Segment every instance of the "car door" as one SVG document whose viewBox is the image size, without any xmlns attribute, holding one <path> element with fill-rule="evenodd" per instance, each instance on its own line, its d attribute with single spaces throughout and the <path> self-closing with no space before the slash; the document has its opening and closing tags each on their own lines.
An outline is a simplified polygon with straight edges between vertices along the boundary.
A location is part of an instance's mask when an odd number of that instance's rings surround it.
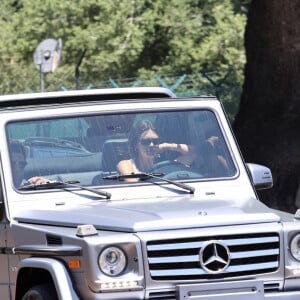
<svg viewBox="0 0 300 300">
<path fill-rule="evenodd" d="M 0 177 L 0 291 L 1 299 L 10 299 L 9 292 L 9 286 L 8 265 L 8 255 L 6 254 L 5 253 L 7 237 L 6 234 L 6 230 L 7 224 L 4 211 L 5 211 L 4 206 L 2 187 L 2 182 Z"/>
</svg>

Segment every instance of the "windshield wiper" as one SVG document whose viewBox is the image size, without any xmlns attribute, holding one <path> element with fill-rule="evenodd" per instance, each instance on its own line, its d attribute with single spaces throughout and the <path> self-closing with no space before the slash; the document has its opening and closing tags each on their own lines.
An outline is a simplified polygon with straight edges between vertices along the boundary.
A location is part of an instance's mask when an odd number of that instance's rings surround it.
<svg viewBox="0 0 300 300">
<path fill-rule="evenodd" d="M 18 189 L 23 190 L 32 190 L 53 189 L 62 189 L 70 187 L 75 187 L 80 188 L 80 189 L 89 191 L 98 195 L 103 196 L 107 199 L 111 199 L 111 194 L 108 192 L 102 190 L 98 190 L 93 188 L 90 188 L 77 184 L 81 182 L 75 180 L 71 181 L 50 181 L 45 183 L 39 184 L 25 184 Z"/>
<path fill-rule="evenodd" d="M 137 172 L 139 173 L 134 173 L 122 175 L 116 174 L 118 175 L 111 175 L 103 177 L 103 179 L 119 180 L 123 180 L 133 178 L 144 180 L 146 180 L 150 178 L 155 178 L 174 185 L 190 192 L 190 194 L 193 194 L 195 190 L 195 188 L 186 184 L 178 182 L 171 180 L 166 179 L 161 176 L 163 176 L 166 174 L 162 173 L 151 173 Z"/>
</svg>

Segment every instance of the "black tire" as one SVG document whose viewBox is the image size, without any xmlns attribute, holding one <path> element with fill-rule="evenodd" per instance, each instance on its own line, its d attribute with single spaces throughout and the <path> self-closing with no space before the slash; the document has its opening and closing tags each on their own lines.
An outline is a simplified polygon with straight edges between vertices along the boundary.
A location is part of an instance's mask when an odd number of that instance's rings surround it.
<svg viewBox="0 0 300 300">
<path fill-rule="evenodd" d="M 22 298 L 22 300 L 58 300 L 58 297 L 55 288 L 52 284 L 40 284 L 42 285 L 37 285 L 29 289 Z"/>
</svg>

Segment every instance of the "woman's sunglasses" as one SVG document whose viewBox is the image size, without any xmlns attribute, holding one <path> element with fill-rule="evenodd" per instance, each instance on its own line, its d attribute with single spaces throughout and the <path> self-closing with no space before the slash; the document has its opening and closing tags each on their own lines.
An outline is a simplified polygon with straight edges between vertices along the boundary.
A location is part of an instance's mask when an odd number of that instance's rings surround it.
<svg viewBox="0 0 300 300">
<path fill-rule="evenodd" d="M 158 145 L 159 143 L 159 139 L 157 138 L 151 139 L 153 138 L 146 138 L 144 139 L 140 139 L 140 144 L 144 146 L 148 146 L 152 143 L 154 145 Z"/>
</svg>

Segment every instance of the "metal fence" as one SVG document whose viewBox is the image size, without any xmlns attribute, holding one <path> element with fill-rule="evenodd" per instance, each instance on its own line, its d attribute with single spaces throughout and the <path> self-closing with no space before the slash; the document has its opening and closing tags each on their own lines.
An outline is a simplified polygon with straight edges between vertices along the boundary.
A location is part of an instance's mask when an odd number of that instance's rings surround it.
<svg viewBox="0 0 300 300">
<path fill-rule="evenodd" d="M 221 77 L 215 72 L 210 73 L 190 74 L 186 74 L 176 75 L 172 74 L 166 75 L 160 75 L 156 74 L 149 78 L 131 78 L 121 79 L 109 78 L 106 82 L 85 83 L 80 85 L 80 89 L 103 88 L 133 87 L 144 86 L 159 86 L 167 88 L 174 92 L 178 97 L 195 96 L 210 94 L 217 96 L 222 101 L 231 121 L 233 121 L 238 109 L 242 90 L 241 86 L 232 83 L 232 81 L 228 80 L 232 71 L 229 69 L 225 76 Z M 62 86 L 61 89 L 66 90 L 69 89 Z"/>
<path fill-rule="evenodd" d="M 242 90 L 241 86 L 236 84 L 236 74 L 232 68 L 230 68 L 221 74 L 217 72 L 200 72 L 196 74 L 156 74 L 146 75 L 139 78 L 135 77 L 129 78 L 109 78 L 103 81 L 92 80 L 93 82 L 88 81 L 85 77 L 70 71 L 64 72 L 47 73 L 43 78 L 44 82 L 42 83 L 44 91 L 62 91 L 80 89 L 113 88 L 124 87 L 153 86 L 159 86 L 167 88 L 174 92 L 178 97 L 192 96 L 196 96 L 208 94 L 212 94 L 221 99 L 228 114 L 230 119 L 233 120 L 239 107 L 240 96 Z M 36 69 L 26 74 L 9 74 L 10 70 L 7 75 L 14 79 L 12 83 L 0 79 L 0 94 L 24 93 L 41 92 L 41 79 Z"/>
</svg>

